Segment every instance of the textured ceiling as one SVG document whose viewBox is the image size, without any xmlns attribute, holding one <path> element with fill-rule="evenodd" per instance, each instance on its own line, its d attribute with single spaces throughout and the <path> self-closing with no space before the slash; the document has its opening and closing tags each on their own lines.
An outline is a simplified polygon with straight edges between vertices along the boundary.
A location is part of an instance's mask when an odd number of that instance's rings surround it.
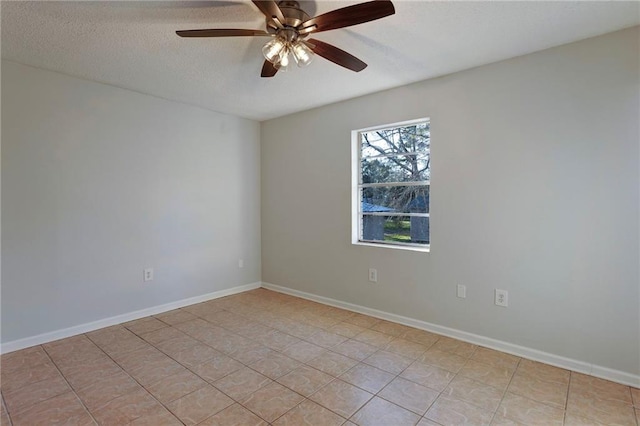
<svg viewBox="0 0 640 426">
<path fill-rule="evenodd" d="M 567 1 L 445 2 L 395 0 L 396 14 L 380 20 L 344 29 L 318 33 L 315 37 L 344 49 L 368 63 L 369 67 L 357 74 L 317 57 L 308 68 L 292 70 L 269 79 L 259 78 L 262 62 L 261 48 L 267 38 L 247 38 L 187 39 L 175 36 L 175 29 L 232 28 L 264 29 L 264 18 L 250 1 L 116 2 L 53 2 L 1 1 L 2 58 L 6 59 L 239 116 L 263 120 L 453 72 L 517 56 L 640 24 L 640 2 L 571 2 Z M 317 1 L 301 3 L 311 16 L 359 2 Z"/>
</svg>

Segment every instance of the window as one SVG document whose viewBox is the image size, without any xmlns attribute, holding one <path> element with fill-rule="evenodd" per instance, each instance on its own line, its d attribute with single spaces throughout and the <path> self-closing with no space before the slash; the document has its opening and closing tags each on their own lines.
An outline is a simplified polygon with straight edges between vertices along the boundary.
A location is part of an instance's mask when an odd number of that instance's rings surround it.
<svg viewBox="0 0 640 426">
<path fill-rule="evenodd" d="M 430 165 L 430 123 L 428 118 L 375 128 L 354 131 L 352 153 L 353 159 L 353 234 L 352 243 L 357 244 L 370 244 L 417 249 L 427 251 L 430 243 L 429 221 Z"/>
</svg>

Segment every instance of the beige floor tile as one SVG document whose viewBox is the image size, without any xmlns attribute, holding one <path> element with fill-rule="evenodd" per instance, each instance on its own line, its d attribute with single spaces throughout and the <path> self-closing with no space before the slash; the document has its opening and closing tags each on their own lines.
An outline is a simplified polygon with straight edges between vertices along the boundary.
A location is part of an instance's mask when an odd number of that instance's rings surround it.
<svg viewBox="0 0 640 426">
<path fill-rule="evenodd" d="M 92 409 L 91 412 L 98 423 L 105 426 L 118 426 L 127 424 L 138 418 L 151 415 L 163 409 L 161 405 L 144 389 L 140 389 L 133 392 L 125 394 L 110 401 L 101 407 L 95 410 Z"/>
<path fill-rule="evenodd" d="M 442 351 L 448 352 L 467 358 L 471 357 L 478 347 L 475 345 L 455 339 L 442 336 L 433 346 L 433 348 Z"/>
<path fill-rule="evenodd" d="M 67 425 L 90 425 L 94 423 L 90 415 L 86 410 L 75 394 L 71 392 L 68 392 L 44 401 L 39 402 L 20 412 L 16 413 L 11 413 L 11 419 L 14 426 L 26 426 L 56 424 Z"/>
<path fill-rule="evenodd" d="M 225 408 L 233 404 L 233 400 L 212 386 L 208 385 L 167 404 L 167 408 L 186 425 L 194 425 L 221 411 Z"/>
<path fill-rule="evenodd" d="M 518 395 L 507 392 L 504 397 L 498 409 L 498 413 L 504 417 L 511 419 L 524 424 L 562 425 L 564 420 L 564 411 Z"/>
<path fill-rule="evenodd" d="M 273 353 L 264 358 L 249 365 L 249 367 L 272 379 L 276 379 L 286 374 L 300 365 L 300 362 L 274 351 Z"/>
<path fill-rule="evenodd" d="M 142 348 L 122 354 L 117 355 L 112 358 L 126 371 L 131 371 L 141 367 L 151 362 L 166 358 L 166 355 L 154 347 L 149 345 Z"/>
<path fill-rule="evenodd" d="M 3 373 L 1 377 L 2 390 L 5 392 L 9 392 L 31 384 L 47 380 L 54 380 L 60 376 L 60 374 L 58 370 L 50 360 L 47 363 L 39 364 L 29 368 L 23 368 L 7 373 Z"/>
<path fill-rule="evenodd" d="M 449 371 L 430 365 L 416 361 L 403 371 L 400 376 L 414 382 L 438 391 L 444 390 L 454 377 L 455 374 Z"/>
<path fill-rule="evenodd" d="M 301 403 L 276 420 L 273 424 L 275 426 L 337 426 L 344 424 L 345 419 L 325 408 L 309 400 L 306 400 Z"/>
<path fill-rule="evenodd" d="M 634 406 L 640 408 L 640 389 L 631 387 L 630 389 L 632 396 L 632 401 Z"/>
<path fill-rule="evenodd" d="M 442 395 L 452 399 L 465 401 L 479 407 L 492 412 L 496 411 L 503 397 L 504 391 L 474 380 L 461 376 L 457 376 L 446 388 L 443 392 Z"/>
<path fill-rule="evenodd" d="M 574 372 L 571 374 L 570 387 L 570 391 L 588 398 L 596 399 L 602 401 L 607 401 L 620 404 L 624 406 L 633 404 L 630 387 L 602 379 Z"/>
<path fill-rule="evenodd" d="M 362 327 L 346 322 L 342 322 L 333 326 L 326 330 L 326 331 L 340 335 L 349 338 L 351 338 L 362 332 L 366 330 L 366 328 Z"/>
<path fill-rule="evenodd" d="M 22 411 L 35 404 L 61 394 L 71 391 L 71 389 L 65 380 L 59 374 L 57 377 L 34 383 L 12 390 L 3 392 L 4 400 L 7 408 L 11 413 L 15 413 Z"/>
<path fill-rule="evenodd" d="M 132 379 L 129 375 L 121 371 L 103 380 L 94 382 L 76 392 L 79 397 L 88 409 L 94 411 L 103 406 L 110 401 L 123 395 L 142 389 L 140 385 Z"/>
<path fill-rule="evenodd" d="M 186 334 L 176 328 L 172 327 L 166 327 L 153 331 L 141 334 L 141 337 L 146 341 L 154 345 L 157 345 L 162 342 L 170 339 L 182 337 Z"/>
<path fill-rule="evenodd" d="M 354 340 L 365 343 L 372 346 L 375 346 L 379 348 L 383 347 L 389 344 L 394 338 L 393 336 L 384 333 L 369 329 L 367 329 L 352 338 Z"/>
<path fill-rule="evenodd" d="M 347 318 L 344 322 L 360 326 L 366 328 L 371 328 L 382 320 L 373 317 L 361 314 L 355 313 L 351 317 Z"/>
<path fill-rule="evenodd" d="M 434 403 L 425 415 L 426 418 L 439 424 L 446 425 L 472 425 L 477 426 L 490 424 L 493 417 L 493 412 L 479 408 L 469 403 L 444 396 L 440 396 Z"/>
<path fill-rule="evenodd" d="M 348 370 L 358 363 L 358 361 L 341 354 L 340 354 L 329 351 L 320 356 L 310 361 L 307 364 L 317 369 L 334 377 L 336 377 Z"/>
<path fill-rule="evenodd" d="M 462 357 L 451 353 L 438 350 L 431 348 L 424 353 L 418 360 L 424 363 L 431 365 L 456 373 L 460 371 L 467 362 L 467 358 Z"/>
<path fill-rule="evenodd" d="M 41 346 L 32 347 L 2 355 L 0 359 L 0 364 L 2 367 L 2 377 L 10 373 L 27 368 L 32 368 L 37 365 L 50 363 L 49 358 Z"/>
<path fill-rule="evenodd" d="M 333 377 L 314 368 L 304 365 L 303 365 L 276 380 L 279 382 L 279 383 L 300 394 L 307 397 L 331 381 Z"/>
<path fill-rule="evenodd" d="M 199 375 L 202 378 L 212 383 L 244 367 L 241 363 L 223 354 L 218 354 L 207 361 L 192 368 L 192 371 Z"/>
<path fill-rule="evenodd" d="M 266 422 L 239 404 L 235 403 L 221 411 L 213 416 L 208 418 L 199 424 L 199 426 L 267 426 Z"/>
<path fill-rule="evenodd" d="M 161 403 L 166 404 L 180 398 L 208 385 L 206 384 L 208 383 L 196 375 L 189 371 L 184 371 L 177 374 L 166 377 L 147 387 L 147 390 L 161 402 Z"/>
<path fill-rule="evenodd" d="M 160 380 L 173 375 L 187 371 L 187 369 L 175 361 L 170 358 L 165 356 L 165 358 L 150 362 L 139 368 L 127 372 L 134 378 L 134 379 L 144 386 L 148 386 Z"/>
<path fill-rule="evenodd" d="M 439 340 L 441 336 L 427 331 L 411 328 L 404 333 L 400 336 L 404 339 L 419 343 L 430 348 Z"/>
<path fill-rule="evenodd" d="M 183 426 L 184 424 L 174 416 L 174 415 L 164 408 L 156 410 L 152 413 L 138 418 L 134 420 L 130 423 L 130 426 Z"/>
<path fill-rule="evenodd" d="M 136 335 L 121 325 L 113 326 L 97 330 L 87 333 L 86 335 L 92 342 L 101 347 L 105 345 L 111 344 L 121 340 L 126 340 L 137 337 Z"/>
<path fill-rule="evenodd" d="M 377 394 L 381 397 L 413 412 L 419 415 L 424 415 L 425 413 L 438 396 L 438 392 L 434 390 L 399 377 L 395 379 Z"/>
<path fill-rule="evenodd" d="M 105 356 L 106 357 L 99 358 L 83 363 L 76 364 L 68 368 L 62 369 L 62 373 L 71 386 L 76 390 L 81 389 L 94 383 L 111 377 L 123 371 L 113 360 Z"/>
<path fill-rule="evenodd" d="M 565 414 L 564 425 L 567 426 L 610 426 L 610 423 L 606 423 L 600 422 L 591 418 L 586 417 L 574 412 L 568 412 Z"/>
<path fill-rule="evenodd" d="M 214 382 L 214 386 L 237 401 L 240 401 L 260 388 L 269 384 L 272 380 L 261 374 L 247 367 L 245 367 L 232 373 L 221 379 Z"/>
<path fill-rule="evenodd" d="M 169 325 L 175 325 L 192 320 L 198 318 L 198 317 L 191 313 L 185 310 L 181 309 L 177 309 L 172 311 L 166 312 L 155 316 L 156 318 Z"/>
<path fill-rule="evenodd" d="M 478 347 L 474 352 L 470 359 L 475 361 L 484 363 L 492 366 L 506 369 L 514 371 L 519 363 L 520 358 L 513 355 L 508 354 L 491 349 L 482 347 Z"/>
<path fill-rule="evenodd" d="M 340 380 L 334 380 L 309 397 L 310 399 L 328 409 L 346 418 L 350 417 L 368 401 L 373 395 L 359 388 Z"/>
<path fill-rule="evenodd" d="M 289 357 L 305 363 L 319 356 L 327 350 L 320 346 L 304 341 L 299 342 L 289 346 L 283 350 L 283 353 Z"/>
<path fill-rule="evenodd" d="M 417 424 L 416 426 L 443 426 L 425 417 L 423 417 Z"/>
<path fill-rule="evenodd" d="M 635 414 L 632 405 L 622 403 L 618 400 L 609 398 L 608 396 L 601 398 L 597 392 L 585 392 L 584 387 L 578 391 L 573 389 L 573 382 L 569 389 L 569 394 L 567 402 L 567 413 L 578 415 L 603 423 L 633 425 Z"/>
<path fill-rule="evenodd" d="M 242 405 L 247 408 L 260 417 L 268 422 L 272 422 L 285 413 L 303 401 L 304 397 L 297 393 L 277 383 L 273 382 L 256 391 L 247 397 L 242 401 Z"/>
<path fill-rule="evenodd" d="M 125 323 L 123 325 L 132 332 L 138 335 L 149 332 L 161 329 L 168 326 L 167 324 L 153 317 L 146 317 L 141 319 L 136 320 Z"/>
<path fill-rule="evenodd" d="M 217 356 L 223 355 L 220 352 L 215 350 L 207 345 L 198 342 L 194 345 L 182 350 L 175 352 L 167 352 L 167 354 L 177 362 L 188 368 L 193 368 L 210 360 Z"/>
<path fill-rule="evenodd" d="M 302 340 L 277 330 L 274 330 L 265 335 L 259 336 L 261 337 L 254 339 L 259 343 L 271 349 L 279 351 L 283 350 L 289 346 L 299 342 Z"/>
<path fill-rule="evenodd" d="M 420 420 L 420 416 L 399 406 L 378 397 L 374 397 L 350 419 L 359 426 L 386 426 L 390 425 L 399 426 L 413 426 Z"/>
<path fill-rule="evenodd" d="M 459 373 L 462 376 L 477 380 L 500 389 L 506 389 L 510 381 L 513 374 L 513 370 L 507 368 L 494 366 L 472 360 L 469 360 Z"/>
<path fill-rule="evenodd" d="M 112 357 L 132 351 L 143 348 L 148 346 L 148 344 L 136 335 L 133 335 L 133 337 L 125 338 L 109 343 L 102 345 L 98 345 L 107 354 Z"/>
<path fill-rule="evenodd" d="M 501 413 L 496 413 L 491 423 L 491 426 L 538 426 L 538 424 L 534 423 L 531 425 L 527 425 L 505 417 L 500 414 Z M 593 426 L 588 423 L 584 423 L 579 426 Z M 540 426 L 544 426 L 541 423 Z"/>
<path fill-rule="evenodd" d="M 246 365 L 250 364 L 263 358 L 274 352 L 273 350 L 266 347 L 256 342 L 251 341 L 251 342 L 247 344 L 237 348 L 237 350 L 227 354 L 234 359 Z"/>
<path fill-rule="evenodd" d="M 427 351 L 428 347 L 424 345 L 404 339 L 400 338 L 396 338 L 385 347 L 385 350 L 399 354 L 404 356 L 413 360 L 417 359 L 421 356 Z"/>
<path fill-rule="evenodd" d="M 195 345 L 201 344 L 198 340 L 185 334 L 184 335 L 161 342 L 155 346 L 164 353 L 169 355 L 173 355 L 190 348 Z"/>
<path fill-rule="evenodd" d="M 555 382 L 563 384 L 568 384 L 570 379 L 570 371 L 538 362 L 525 359 L 521 359 L 517 369 L 517 372 L 543 380 L 550 382 Z"/>
<path fill-rule="evenodd" d="M 360 361 L 369 356 L 378 350 L 378 348 L 352 339 L 350 339 L 332 348 L 331 350 L 338 353 Z"/>
<path fill-rule="evenodd" d="M 255 344 L 255 342 L 234 333 L 228 332 L 223 338 L 217 339 L 213 341 L 205 341 L 205 343 L 214 348 L 228 355 L 234 354 L 238 352 L 238 348 L 250 346 Z"/>
<path fill-rule="evenodd" d="M 58 367 L 63 368 L 72 366 L 77 363 L 83 363 L 97 358 L 104 357 L 105 353 L 94 343 L 89 338 L 84 335 L 80 335 L 43 345 L 48 354 Z"/>
<path fill-rule="evenodd" d="M 394 379 L 394 375 L 364 363 L 360 363 L 338 377 L 344 381 L 363 389 L 371 393 L 377 393 Z"/>
<path fill-rule="evenodd" d="M 556 382 L 550 382 L 516 372 L 511 381 L 507 391 L 545 404 L 554 406 L 561 409 L 565 409 L 568 391 L 568 384 L 563 384 Z"/>
<path fill-rule="evenodd" d="M 388 334 L 394 337 L 398 337 L 410 330 L 414 330 L 412 328 L 401 324 L 395 323 L 388 321 L 382 320 L 370 328 L 373 330 Z"/>
<path fill-rule="evenodd" d="M 395 375 L 399 374 L 412 363 L 411 359 L 395 353 L 384 350 L 380 350 L 363 360 L 364 363 L 368 364 L 393 374 Z"/>
<path fill-rule="evenodd" d="M 330 332 L 323 330 L 321 330 L 304 339 L 319 346 L 326 348 L 331 348 L 347 340 L 347 337 L 341 335 L 336 333 Z"/>
<path fill-rule="evenodd" d="M 271 328 L 253 321 L 248 321 L 236 327 L 235 332 L 247 338 L 251 339 L 255 339 L 261 336 L 265 335 L 274 330 Z"/>
</svg>

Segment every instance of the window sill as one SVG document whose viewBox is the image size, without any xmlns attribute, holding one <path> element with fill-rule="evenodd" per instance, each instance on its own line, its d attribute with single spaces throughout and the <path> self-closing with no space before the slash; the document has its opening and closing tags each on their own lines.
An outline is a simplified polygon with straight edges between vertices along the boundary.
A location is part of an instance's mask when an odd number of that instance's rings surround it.
<svg viewBox="0 0 640 426">
<path fill-rule="evenodd" d="M 352 242 L 352 245 L 372 247 L 390 249 L 403 250 L 408 251 L 423 252 L 430 253 L 430 245 L 424 246 L 407 246 L 403 245 L 383 244 L 374 243 L 357 241 L 358 242 Z"/>
</svg>

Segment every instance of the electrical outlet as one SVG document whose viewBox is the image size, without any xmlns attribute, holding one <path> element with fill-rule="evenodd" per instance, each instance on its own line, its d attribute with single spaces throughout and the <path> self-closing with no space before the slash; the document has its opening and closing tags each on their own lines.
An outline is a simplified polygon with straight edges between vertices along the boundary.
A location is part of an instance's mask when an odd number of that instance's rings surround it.
<svg viewBox="0 0 640 426">
<path fill-rule="evenodd" d="M 377 282 L 377 270 L 372 268 L 370 268 L 369 271 L 369 281 L 372 282 Z"/>
<path fill-rule="evenodd" d="M 460 298 L 466 298 L 466 286 L 464 285 L 457 285 L 457 297 Z"/>
<path fill-rule="evenodd" d="M 505 307 L 509 306 L 508 305 L 508 294 L 507 290 L 497 289 L 495 289 L 495 305 Z"/>
<path fill-rule="evenodd" d="M 143 270 L 143 280 L 144 282 L 153 281 L 154 277 L 154 273 L 153 268 L 147 268 Z"/>
<path fill-rule="evenodd" d="M 244 266 L 244 261 L 243 259 L 239 259 L 238 262 L 238 266 L 239 268 L 243 268 Z"/>
</svg>

